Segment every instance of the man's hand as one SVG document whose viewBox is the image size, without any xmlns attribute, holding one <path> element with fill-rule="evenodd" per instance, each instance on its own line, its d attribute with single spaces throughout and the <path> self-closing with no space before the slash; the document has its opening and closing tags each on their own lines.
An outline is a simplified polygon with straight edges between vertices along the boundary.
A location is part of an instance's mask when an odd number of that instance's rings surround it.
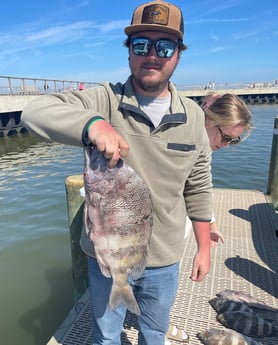
<svg viewBox="0 0 278 345">
<path fill-rule="evenodd" d="M 210 231 L 211 241 L 211 247 L 214 248 L 217 246 L 219 240 L 221 240 L 222 243 L 224 243 L 224 238 L 221 232 L 219 231 L 218 226 L 216 222 L 212 222 L 210 226 L 211 232 Z"/>
<path fill-rule="evenodd" d="M 129 146 L 125 139 L 105 120 L 98 120 L 90 126 L 88 133 L 88 137 L 90 142 L 95 145 L 98 151 L 103 152 L 104 156 L 108 161 L 108 168 L 114 168 L 120 158 L 126 157 L 129 151 Z"/>
<path fill-rule="evenodd" d="M 107 160 L 104 156 L 103 152 L 98 151 L 96 146 L 92 146 L 88 147 L 88 152 L 90 156 L 90 167 L 92 170 L 96 170 L 98 169 L 101 171 L 105 171 L 110 168 L 108 166 L 109 160 Z M 117 169 L 118 168 L 121 168 L 123 165 L 123 160 L 121 159 L 120 158 L 116 164 Z"/>
</svg>

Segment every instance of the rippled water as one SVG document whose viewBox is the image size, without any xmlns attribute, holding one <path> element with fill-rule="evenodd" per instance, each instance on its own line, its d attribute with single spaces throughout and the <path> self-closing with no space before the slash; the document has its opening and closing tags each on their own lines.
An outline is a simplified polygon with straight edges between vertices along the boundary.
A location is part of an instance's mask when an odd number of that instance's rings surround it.
<svg viewBox="0 0 278 345">
<path fill-rule="evenodd" d="M 17 345 L 21 344 L 36 345 L 45 345 L 63 320 L 73 304 L 73 286 L 71 276 L 71 259 L 65 188 L 65 178 L 70 175 L 79 174 L 83 172 L 83 154 L 81 149 L 57 144 L 45 144 L 27 134 L 0 139 L 0 215 L 1 219 L 0 236 L 0 267 L 1 277 L 0 292 L 1 304 L 0 319 L 1 323 L 0 344 Z M 215 187 L 255 189 L 265 192 L 267 187 L 269 163 L 271 150 L 274 118 L 278 116 L 278 106 L 251 106 L 254 117 L 254 130 L 250 137 L 244 142 L 236 147 L 224 149 L 213 154 L 213 174 Z"/>
<path fill-rule="evenodd" d="M 249 138 L 238 145 L 228 147 L 220 150 L 213 153 L 213 160 L 212 165 L 214 187 L 249 189 L 253 189 L 265 192 L 267 191 L 270 158 L 272 145 L 274 121 L 275 117 L 278 117 L 278 105 L 254 106 L 250 107 L 253 114 L 253 122 L 254 128 Z"/>
<path fill-rule="evenodd" d="M 36 345 L 45 344 L 57 328 L 68 312 L 73 303 L 73 289 L 71 275 L 71 257 L 67 218 L 67 209 L 64 183 L 67 176 L 82 173 L 83 156 L 81 149 L 54 144 L 47 144 L 39 142 L 29 135 L 18 135 L 18 136 L 0 139 L 0 215 L 1 219 L 0 238 L 0 263 L 1 281 L 0 288 L 1 308 L 0 317 L 1 323 L 0 344 L 17 345 L 21 344 Z"/>
</svg>

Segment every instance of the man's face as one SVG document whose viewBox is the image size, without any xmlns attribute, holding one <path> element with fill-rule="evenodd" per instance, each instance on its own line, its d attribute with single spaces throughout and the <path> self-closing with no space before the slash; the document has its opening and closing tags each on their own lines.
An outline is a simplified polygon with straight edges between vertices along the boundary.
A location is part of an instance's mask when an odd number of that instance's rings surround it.
<svg viewBox="0 0 278 345">
<path fill-rule="evenodd" d="M 147 94 L 154 93 L 165 88 L 179 61 L 179 52 L 177 47 L 175 47 L 173 55 L 171 57 L 167 57 L 167 49 L 159 50 L 160 57 L 157 53 L 156 49 L 159 49 L 159 44 L 155 49 L 154 43 L 150 49 L 146 49 L 142 48 L 143 53 L 145 50 L 145 55 L 136 55 L 132 47 L 132 42 L 129 51 L 129 61 L 130 67 L 133 77 L 133 81 L 135 89 L 140 89 L 139 92 L 144 90 Z M 131 40 L 137 38 L 145 38 L 149 39 L 153 42 L 159 40 L 169 40 L 177 42 L 177 38 L 175 36 L 165 33 L 150 31 L 144 31 L 132 35 Z"/>
</svg>

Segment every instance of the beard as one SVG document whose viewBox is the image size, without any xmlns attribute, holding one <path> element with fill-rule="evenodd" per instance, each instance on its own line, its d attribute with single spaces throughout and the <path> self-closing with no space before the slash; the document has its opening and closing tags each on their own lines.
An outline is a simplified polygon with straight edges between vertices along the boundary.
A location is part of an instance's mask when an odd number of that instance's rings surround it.
<svg viewBox="0 0 278 345">
<path fill-rule="evenodd" d="M 134 81 L 140 89 L 141 89 L 147 92 L 156 92 L 164 89 L 165 88 L 165 84 L 168 84 L 168 79 L 166 80 L 147 80 L 139 75 L 140 76 L 136 76 L 133 74 L 132 76 Z"/>
<path fill-rule="evenodd" d="M 169 81 L 175 70 L 175 68 L 170 72 L 166 73 L 166 72 L 162 73 L 160 72 L 164 69 L 160 65 L 147 63 L 145 64 L 149 67 L 152 67 L 158 69 L 159 74 L 158 76 L 156 72 L 151 72 L 151 71 L 148 73 L 142 69 L 137 72 L 136 74 L 132 67 L 132 65 L 130 62 L 130 69 L 132 73 L 133 82 L 143 91 L 152 93 L 153 92 L 163 91 L 167 86 L 168 88 Z"/>
</svg>

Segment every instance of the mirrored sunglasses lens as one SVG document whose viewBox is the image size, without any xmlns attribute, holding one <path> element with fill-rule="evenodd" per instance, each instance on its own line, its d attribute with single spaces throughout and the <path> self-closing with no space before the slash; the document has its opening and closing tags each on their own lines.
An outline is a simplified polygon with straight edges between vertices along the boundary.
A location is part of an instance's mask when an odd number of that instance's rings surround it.
<svg viewBox="0 0 278 345">
<path fill-rule="evenodd" d="M 239 137 L 237 138 L 235 138 L 231 139 L 230 144 L 233 145 L 237 144 L 241 142 L 241 138 Z"/>
<path fill-rule="evenodd" d="M 223 132 L 220 127 L 217 126 L 217 128 L 221 136 L 221 143 L 225 144 L 229 144 L 234 145 L 239 143 L 240 141 L 241 143 L 241 138 L 238 136 L 237 138 L 233 138 L 229 136 L 224 133 Z"/>
<path fill-rule="evenodd" d="M 132 48 L 133 52 L 135 55 L 144 56 L 148 54 L 150 50 L 151 46 L 151 44 L 149 40 L 148 39 L 136 38 L 132 40 L 131 45 L 132 43 Z"/>
<path fill-rule="evenodd" d="M 175 51 L 176 47 L 176 42 L 169 40 L 160 40 L 156 42 L 156 51 L 158 56 L 161 57 L 168 58 L 172 57 Z"/>
<path fill-rule="evenodd" d="M 159 57 L 168 58 L 172 57 L 174 53 L 177 46 L 177 42 L 170 40 L 162 39 L 164 40 L 153 41 L 149 39 L 145 38 L 135 38 L 131 40 L 132 49 L 134 54 L 140 56 L 145 56 L 149 54 L 151 49 L 153 45 L 155 45 L 155 49 L 157 54 Z"/>
</svg>

